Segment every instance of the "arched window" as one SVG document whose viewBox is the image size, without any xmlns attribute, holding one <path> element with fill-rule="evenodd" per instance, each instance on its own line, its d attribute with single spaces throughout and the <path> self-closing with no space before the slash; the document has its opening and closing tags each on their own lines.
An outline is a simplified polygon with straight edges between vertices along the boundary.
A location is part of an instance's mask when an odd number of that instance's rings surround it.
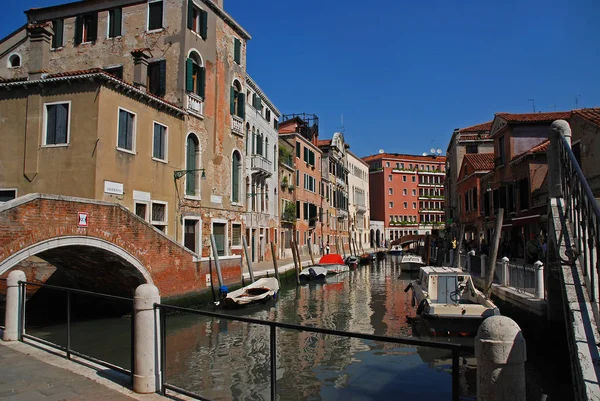
<svg viewBox="0 0 600 401">
<path fill-rule="evenodd" d="M 256 150 L 256 154 L 261 155 L 263 155 L 263 136 L 258 130 L 257 132 L 257 137 Z"/>
<path fill-rule="evenodd" d="M 18 54 L 14 54 L 9 57 L 9 67 L 13 68 L 20 67 L 21 65 L 21 59 L 19 55 Z"/>
<path fill-rule="evenodd" d="M 199 158 L 200 151 L 198 139 L 194 134 L 189 134 L 186 143 L 186 170 L 195 170 L 199 169 Z M 186 174 L 186 195 L 192 196 L 196 196 L 199 192 L 197 183 L 198 171 L 191 171 Z"/>
<path fill-rule="evenodd" d="M 196 51 L 191 51 L 186 61 L 186 91 L 193 93 L 203 98 L 205 97 L 205 69 L 202 65 L 202 60 L 200 56 Z"/>
<path fill-rule="evenodd" d="M 245 95 L 242 91 L 242 87 L 238 80 L 235 80 L 231 88 L 230 97 L 230 113 L 237 116 L 241 118 L 245 118 Z"/>
<path fill-rule="evenodd" d="M 231 202 L 239 202 L 240 198 L 240 188 L 241 166 L 241 155 L 237 150 L 233 152 L 232 159 L 232 185 Z"/>
</svg>

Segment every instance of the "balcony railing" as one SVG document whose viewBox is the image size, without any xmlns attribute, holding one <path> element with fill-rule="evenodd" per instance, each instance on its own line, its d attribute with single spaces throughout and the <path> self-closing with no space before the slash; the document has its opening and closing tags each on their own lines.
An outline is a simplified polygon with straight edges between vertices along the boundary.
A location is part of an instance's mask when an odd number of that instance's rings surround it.
<svg viewBox="0 0 600 401">
<path fill-rule="evenodd" d="M 203 99 L 200 97 L 192 93 L 187 93 L 187 108 L 188 112 L 192 112 L 191 113 L 201 117 L 203 116 Z"/>
<path fill-rule="evenodd" d="M 355 205 L 356 211 L 358 213 L 366 213 L 367 210 L 366 205 Z"/>
<path fill-rule="evenodd" d="M 268 176 L 272 175 L 272 162 L 265 158 L 261 155 L 256 154 L 252 155 L 251 164 L 251 168 L 253 172 L 257 172 Z"/>
<path fill-rule="evenodd" d="M 337 209 L 336 214 L 338 219 L 344 219 L 348 217 L 348 212 L 345 210 L 341 209 Z"/>
<path fill-rule="evenodd" d="M 231 128 L 233 133 L 235 134 L 242 135 L 244 134 L 243 129 L 243 119 L 237 116 L 233 115 L 231 117 Z"/>
</svg>

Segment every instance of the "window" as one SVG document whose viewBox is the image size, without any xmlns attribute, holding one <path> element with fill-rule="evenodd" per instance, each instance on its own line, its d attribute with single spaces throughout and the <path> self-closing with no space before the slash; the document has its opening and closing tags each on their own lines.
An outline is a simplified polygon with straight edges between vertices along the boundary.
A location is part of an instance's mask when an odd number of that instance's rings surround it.
<svg viewBox="0 0 600 401">
<path fill-rule="evenodd" d="M 17 68 L 21 66 L 21 59 L 19 55 L 17 54 L 13 54 L 9 57 L 8 62 L 8 67 L 11 68 Z"/>
<path fill-rule="evenodd" d="M 408 207 L 408 202 L 404 202 L 403 205 L 404 209 L 407 209 Z"/>
<path fill-rule="evenodd" d="M 199 169 L 199 159 L 200 153 L 199 142 L 197 138 L 194 134 L 189 134 L 186 143 L 186 168 L 189 172 L 186 175 L 186 187 L 185 192 L 187 196 L 198 196 L 199 194 L 197 183 L 198 171 L 190 171 L 188 170 L 195 170 Z"/>
<path fill-rule="evenodd" d="M 267 122 L 270 122 L 271 120 L 271 113 L 270 109 L 267 108 L 266 111 L 265 116 L 265 120 L 266 118 Z"/>
<path fill-rule="evenodd" d="M 412 181 L 413 183 L 416 182 L 416 177 L 414 176 L 412 176 Z"/>
<path fill-rule="evenodd" d="M 218 256 L 226 256 L 226 223 L 213 223 L 213 233 Z"/>
<path fill-rule="evenodd" d="M 407 189 L 403 189 L 403 195 L 406 196 L 407 194 Z"/>
<path fill-rule="evenodd" d="M 118 136 L 117 148 L 130 151 L 134 151 L 135 141 L 135 114 L 128 111 L 124 109 L 119 108 Z"/>
<path fill-rule="evenodd" d="M 392 209 L 394 204 L 393 202 L 389 202 L 389 208 Z"/>
<path fill-rule="evenodd" d="M 151 224 L 159 230 L 166 233 L 167 221 L 167 203 L 165 202 L 152 201 L 152 209 Z"/>
<path fill-rule="evenodd" d="M 243 119 L 245 116 L 245 95 L 242 91 L 241 84 L 236 79 L 230 89 L 230 113 L 239 117 Z"/>
<path fill-rule="evenodd" d="M 299 143 L 296 147 L 296 157 L 299 158 L 301 157 L 301 146 Z"/>
<path fill-rule="evenodd" d="M 82 43 L 92 42 L 97 39 L 97 32 L 98 16 L 97 12 L 81 15 L 76 17 L 74 42 L 76 46 Z"/>
<path fill-rule="evenodd" d="M 189 29 L 198 34 L 202 37 L 205 41 L 207 37 L 208 20 L 208 16 L 207 12 L 195 6 L 192 0 L 188 0 L 188 16 L 187 25 Z"/>
<path fill-rule="evenodd" d="M 478 153 L 478 145 L 476 144 L 467 144 L 466 147 L 466 153 L 469 154 L 474 154 Z"/>
<path fill-rule="evenodd" d="M 189 57 L 186 61 L 186 91 L 193 93 L 203 98 L 205 97 L 205 69 L 202 65 L 202 61 L 199 55 L 195 52 L 191 52 Z"/>
<path fill-rule="evenodd" d="M 260 96 L 255 93 L 254 92 L 252 99 L 252 106 L 256 109 L 260 111 L 262 111 L 262 100 Z"/>
<path fill-rule="evenodd" d="M 148 92 L 157 96 L 162 97 L 166 94 L 166 60 L 160 60 L 148 64 L 147 84 L 147 88 Z"/>
<path fill-rule="evenodd" d="M 388 177 L 388 181 L 391 182 L 392 182 L 392 175 L 389 175 Z"/>
<path fill-rule="evenodd" d="M 504 136 L 500 136 L 498 140 L 498 158 L 499 164 L 500 166 L 505 164 L 505 151 Z"/>
<path fill-rule="evenodd" d="M 70 102 L 64 103 L 54 103 L 45 105 L 45 109 L 46 117 L 45 115 L 46 126 L 45 145 L 68 145 L 70 124 Z"/>
<path fill-rule="evenodd" d="M 234 38 L 234 62 L 238 64 L 239 65 L 241 65 L 241 42 L 238 38 Z"/>
<path fill-rule="evenodd" d="M 241 238 L 241 224 L 236 223 L 232 223 L 232 244 L 231 242 L 232 247 L 239 247 L 242 245 Z"/>
<path fill-rule="evenodd" d="M 412 195 L 415 196 L 416 196 L 416 189 L 413 189 L 412 191 Z"/>
<path fill-rule="evenodd" d="M 163 28 L 163 0 L 149 0 L 148 7 L 148 31 L 155 30 Z"/>
<path fill-rule="evenodd" d="M 300 177 L 299 170 L 296 170 L 296 186 L 299 187 L 300 185 Z"/>
<path fill-rule="evenodd" d="M 17 194 L 17 190 L 15 189 L 0 189 L 0 202 L 6 202 L 15 199 Z"/>
<path fill-rule="evenodd" d="M 148 221 L 148 208 L 146 203 L 136 202 L 135 203 L 135 214 L 139 217 L 146 221 Z"/>
<path fill-rule="evenodd" d="M 54 50 L 63 46 L 63 37 L 64 21 L 61 19 L 56 19 L 54 20 L 53 21 L 53 29 L 54 33 L 52 39 L 52 43 L 51 45 Z"/>
<path fill-rule="evenodd" d="M 163 161 L 167 161 L 167 127 L 159 123 L 154 122 L 153 143 L 153 158 Z"/>
<path fill-rule="evenodd" d="M 417 208 L 417 206 L 416 202 L 413 202 L 412 204 L 412 208 L 415 209 Z"/>
<path fill-rule="evenodd" d="M 393 189 L 391 188 L 388 189 L 388 194 L 391 195 L 393 195 Z"/>
<path fill-rule="evenodd" d="M 183 238 L 184 242 L 184 246 L 191 251 L 195 253 L 199 254 L 200 248 L 200 220 L 196 219 L 192 219 L 184 218 L 184 236 Z"/>
<path fill-rule="evenodd" d="M 406 182 L 407 180 L 407 179 L 406 175 L 403 175 L 403 182 Z"/>
<path fill-rule="evenodd" d="M 386 167 L 389 168 L 390 166 L 390 162 L 386 162 Z"/>
<path fill-rule="evenodd" d="M 122 8 L 116 8 L 108 11 L 108 27 L 107 38 L 113 38 L 121 36 L 122 18 Z"/>
<path fill-rule="evenodd" d="M 237 150 L 233 152 L 232 163 L 232 188 L 231 201 L 236 203 L 240 201 L 240 188 L 241 166 L 241 155 Z"/>
<path fill-rule="evenodd" d="M 117 66 L 113 66 L 104 68 L 103 70 L 108 73 L 121 80 L 123 79 L 123 66 L 121 65 Z"/>
</svg>

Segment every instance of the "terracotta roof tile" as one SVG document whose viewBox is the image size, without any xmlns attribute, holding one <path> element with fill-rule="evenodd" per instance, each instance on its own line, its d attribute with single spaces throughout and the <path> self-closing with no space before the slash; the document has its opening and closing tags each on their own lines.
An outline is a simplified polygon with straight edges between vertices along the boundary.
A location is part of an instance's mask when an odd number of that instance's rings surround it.
<svg viewBox="0 0 600 401">
<path fill-rule="evenodd" d="M 549 140 L 545 140 L 545 141 L 522 153 L 512 158 L 511 162 L 516 162 L 521 160 L 530 155 L 544 153 L 546 153 L 547 150 L 550 142 Z"/>
<path fill-rule="evenodd" d="M 319 140 L 317 141 L 317 145 L 318 147 L 325 146 L 331 146 L 332 139 L 327 139 L 325 140 Z"/>
<path fill-rule="evenodd" d="M 488 122 L 460 129 L 459 130 L 460 133 L 474 133 L 483 132 L 488 133 L 491 129 L 493 121 Z"/>
<path fill-rule="evenodd" d="M 494 169 L 494 153 L 479 153 L 475 154 L 465 154 L 464 158 L 474 167 L 476 171 L 486 171 Z"/>
<path fill-rule="evenodd" d="M 594 124 L 600 126 L 600 108 L 587 108 L 589 109 L 584 109 L 574 110 L 573 113 L 580 116 L 585 119 Z"/>
<path fill-rule="evenodd" d="M 563 112 L 558 112 L 536 113 L 515 114 L 511 113 L 496 113 L 496 116 L 500 117 L 504 119 L 510 123 L 538 123 L 551 122 L 555 120 L 562 119 L 566 119 L 568 120 L 571 116 L 572 111 L 567 111 Z"/>
<path fill-rule="evenodd" d="M 90 69 L 84 70 L 79 70 L 69 71 L 46 75 L 44 79 L 48 79 L 66 77 L 71 77 L 81 75 L 91 74 L 96 73 L 100 73 L 104 72 L 102 69 L 98 68 L 94 68 Z"/>
<path fill-rule="evenodd" d="M 459 137 L 459 141 L 479 140 L 491 139 L 488 132 L 487 134 L 475 135 L 462 135 L 462 133 Z"/>
</svg>

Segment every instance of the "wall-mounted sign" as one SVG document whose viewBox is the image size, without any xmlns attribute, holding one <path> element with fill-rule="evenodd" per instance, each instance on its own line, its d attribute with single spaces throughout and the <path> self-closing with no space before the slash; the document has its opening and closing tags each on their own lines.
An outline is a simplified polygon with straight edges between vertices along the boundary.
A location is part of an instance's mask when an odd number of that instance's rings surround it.
<svg viewBox="0 0 600 401">
<path fill-rule="evenodd" d="M 133 193 L 133 199 L 135 200 L 147 202 L 150 202 L 151 198 L 151 196 L 149 192 L 139 191 L 134 190 Z"/>
<path fill-rule="evenodd" d="M 123 184 L 109 181 L 104 181 L 104 192 L 106 193 L 118 195 L 123 195 Z"/>
<path fill-rule="evenodd" d="M 222 204 L 222 196 L 212 195 L 211 196 L 211 202 L 214 203 L 218 204 Z"/>
<path fill-rule="evenodd" d="M 88 213 L 86 212 L 78 212 L 78 227 L 88 227 Z"/>
</svg>

